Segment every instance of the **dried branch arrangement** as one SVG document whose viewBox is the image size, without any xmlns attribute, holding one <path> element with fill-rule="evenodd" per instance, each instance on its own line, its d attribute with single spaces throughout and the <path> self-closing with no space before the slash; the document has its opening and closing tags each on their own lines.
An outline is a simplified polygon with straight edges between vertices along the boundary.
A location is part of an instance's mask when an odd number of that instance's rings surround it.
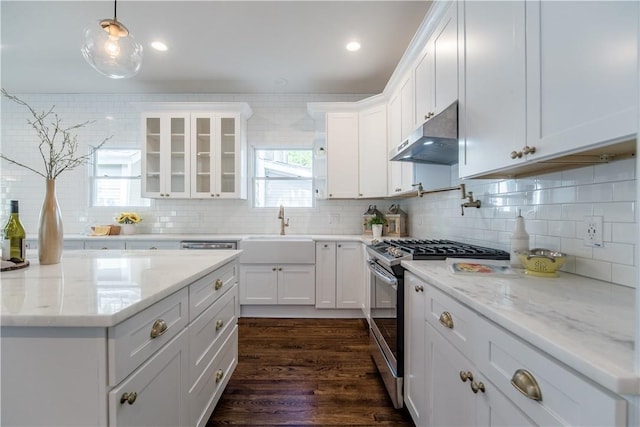
<svg viewBox="0 0 640 427">
<path fill-rule="evenodd" d="M 0 158 L 18 166 L 25 168 L 47 179 L 56 179 L 62 172 L 73 169 L 88 162 L 95 151 L 104 145 L 112 136 L 106 138 L 96 146 L 90 146 L 89 154 L 79 155 L 77 137 L 71 132 L 94 122 L 86 121 L 66 128 L 62 127 L 62 121 L 54 111 L 55 105 L 51 107 L 48 111 L 38 112 L 18 97 L 11 95 L 3 88 L 1 92 L 3 96 L 27 108 L 32 117 L 26 121 L 33 127 L 40 141 L 38 148 L 44 164 L 44 172 L 33 167 L 16 161 L 0 153 Z"/>
</svg>

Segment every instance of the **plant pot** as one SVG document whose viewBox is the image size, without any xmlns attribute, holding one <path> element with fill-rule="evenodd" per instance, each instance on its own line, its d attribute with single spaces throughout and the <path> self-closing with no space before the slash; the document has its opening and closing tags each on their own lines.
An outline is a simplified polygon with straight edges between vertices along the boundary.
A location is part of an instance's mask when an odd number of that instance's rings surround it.
<svg viewBox="0 0 640 427">
<path fill-rule="evenodd" d="M 376 239 L 380 239 L 382 235 L 383 227 L 383 225 L 381 224 L 373 224 L 372 227 L 373 238 Z"/>
<path fill-rule="evenodd" d="M 136 231 L 135 224 L 122 224 L 120 225 L 122 234 L 127 235 L 131 235 L 135 234 Z"/>
</svg>

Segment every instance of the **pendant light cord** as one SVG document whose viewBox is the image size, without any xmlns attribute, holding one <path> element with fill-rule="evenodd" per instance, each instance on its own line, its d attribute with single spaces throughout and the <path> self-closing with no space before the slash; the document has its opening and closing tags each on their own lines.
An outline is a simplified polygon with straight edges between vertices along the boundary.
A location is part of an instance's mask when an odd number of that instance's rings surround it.
<svg viewBox="0 0 640 427">
<path fill-rule="evenodd" d="M 114 21 L 117 21 L 117 0 L 114 0 Z"/>
</svg>

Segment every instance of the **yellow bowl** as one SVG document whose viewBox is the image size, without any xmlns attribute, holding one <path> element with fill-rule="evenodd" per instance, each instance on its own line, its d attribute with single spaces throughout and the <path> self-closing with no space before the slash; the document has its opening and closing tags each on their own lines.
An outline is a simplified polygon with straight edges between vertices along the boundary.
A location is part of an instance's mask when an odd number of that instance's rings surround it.
<svg viewBox="0 0 640 427">
<path fill-rule="evenodd" d="M 546 249 L 537 248 L 526 251 L 515 251 L 525 269 L 525 274 L 541 277 L 557 277 L 557 270 L 565 263 L 567 255 L 563 253 Z"/>
</svg>

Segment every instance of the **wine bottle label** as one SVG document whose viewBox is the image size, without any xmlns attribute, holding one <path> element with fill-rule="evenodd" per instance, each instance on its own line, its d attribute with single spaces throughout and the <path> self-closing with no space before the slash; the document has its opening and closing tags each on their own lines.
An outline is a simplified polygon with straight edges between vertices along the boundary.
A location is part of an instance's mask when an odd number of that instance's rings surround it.
<svg viewBox="0 0 640 427">
<path fill-rule="evenodd" d="M 10 239 L 6 238 L 2 238 L 2 260 L 8 261 L 10 258 Z"/>
<path fill-rule="evenodd" d="M 26 240 L 21 238 L 4 238 L 2 241 L 2 259 L 8 261 L 19 263 L 24 261 L 26 257 Z"/>
</svg>

